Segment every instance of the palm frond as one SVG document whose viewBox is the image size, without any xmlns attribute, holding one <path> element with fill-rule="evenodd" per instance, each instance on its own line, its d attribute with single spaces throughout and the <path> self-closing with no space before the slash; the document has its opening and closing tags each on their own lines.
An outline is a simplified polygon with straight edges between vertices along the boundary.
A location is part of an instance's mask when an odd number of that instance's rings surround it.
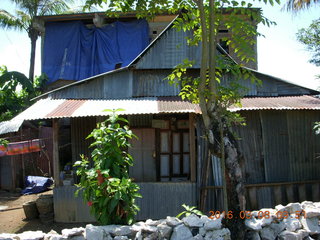
<svg viewBox="0 0 320 240">
<path fill-rule="evenodd" d="M 288 11 L 297 12 L 301 10 L 306 9 L 319 2 L 318 0 L 288 0 L 285 6 L 283 7 Z"/>
<path fill-rule="evenodd" d="M 30 80 L 22 73 L 15 71 L 12 71 L 8 72 L 4 72 L 0 77 L 0 86 L 3 86 L 6 82 L 11 81 L 15 81 L 21 85 L 23 89 L 25 89 L 29 91 L 31 91 L 33 90 L 33 86 Z"/>
<path fill-rule="evenodd" d="M 7 28 L 19 30 L 27 30 L 21 19 L 18 18 L 6 11 L 7 10 L 0 9 L 0 27 L 3 28 Z"/>
<path fill-rule="evenodd" d="M 16 10 L 16 14 L 24 25 L 26 29 L 29 26 L 31 22 L 31 18 L 30 15 L 29 15 L 22 11 L 18 10 Z"/>
<path fill-rule="evenodd" d="M 72 3 L 74 1 L 72 0 L 65 1 L 63 0 L 43 0 L 39 6 L 38 16 L 48 15 L 53 14 L 61 14 L 66 12 L 70 9 L 68 3 Z"/>
</svg>

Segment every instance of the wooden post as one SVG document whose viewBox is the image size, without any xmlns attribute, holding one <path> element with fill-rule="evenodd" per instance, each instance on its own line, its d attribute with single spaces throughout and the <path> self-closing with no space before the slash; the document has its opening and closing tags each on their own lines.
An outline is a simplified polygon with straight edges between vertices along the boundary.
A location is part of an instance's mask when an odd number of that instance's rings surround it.
<svg viewBox="0 0 320 240">
<path fill-rule="evenodd" d="M 24 188 L 25 186 L 25 165 L 24 160 L 25 162 L 24 154 L 21 154 L 21 162 L 22 166 L 21 164 L 22 170 L 23 186 Z M 20 141 L 22 141 L 23 137 L 23 129 L 21 125 L 20 132 Z"/>
<path fill-rule="evenodd" d="M 196 159 L 195 140 L 195 135 L 194 118 L 194 114 L 190 113 L 189 116 L 189 143 L 190 151 L 190 178 L 191 182 L 196 182 Z"/>
<path fill-rule="evenodd" d="M 59 154 L 59 143 L 58 139 L 59 133 L 59 120 L 57 119 L 53 119 L 52 125 L 53 127 L 53 174 L 55 186 L 56 187 L 60 185 L 60 171 Z"/>
</svg>

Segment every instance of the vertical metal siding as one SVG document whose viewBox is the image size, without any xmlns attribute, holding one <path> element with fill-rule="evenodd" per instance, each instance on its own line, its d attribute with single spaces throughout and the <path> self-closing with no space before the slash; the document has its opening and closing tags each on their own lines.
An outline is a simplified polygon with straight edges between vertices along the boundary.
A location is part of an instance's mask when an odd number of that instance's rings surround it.
<svg viewBox="0 0 320 240">
<path fill-rule="evenodd" d="M 141 209 L 136 217 L 136 220 L 157 219 L 166 218 L 166 216 L 174 216 L 184 210 L 181 206 L 184 203 L 192 206 L 196 205 L 195 193 L 196 187 L 195 183 L 190 183 L 185 182 L 181 183 L 137 183 L 140 187 L 140 192 L 143 197 L 136 200 L 137 204 Z M 76 186 L 65 186 L 61 187 L 54 188 L 54 202 L 55 222 L 95 222 L 94 218 L 90 214 L 89 209 L 87 205 L 85 205 L 80 195 L 76 198 L 74 194 L 76 190 Z"/>
<path fill-rule="evenodd" d="M 10 156 L 6 156 L 4 157 L 0 157 L 0 187 L 1 189 L 10 190 L 13 188 L 12 179 L 11 162 L 11 158 Z"/>
<path fill-rule="evenodd" d="M 166 78 L 171 72 L 171 70 L 151 70 L 147 71 L 134 71 L 134 77 L 133 97 L 141 97 L 164 96 L 177 96 L 180 91 L 180 85 L 173 85 L 169 84 L 169 82 Z"/>
<path fill-rule="evenodd" d="M 174 28 L 171 28 L 162 35 L 160 39 L 154 44 L 137 64 L 136 67 L 138 69 L 155 69 L 153 68 L 162 69 L 170 69 L 178 64 L 182 63 L 184 59 L 194 60 L 197 63 L 192 67 L 199 68 L 199 62 L 200 57 L 201 49 L 200 45 L 196 46 L 188 46 L 186 37 L 190 36 L 190 32 L 178 31 Z"/>
<path fill-rule="evenodd" d="M 96 126 L 96 117 L 88 117 L 84 118 L 71 118 L 71 136 L 72 152 L 73 162 L 80 160 L 81 160 L 80 155 L 80 154 L 84 154 L 86 156 L 90 158 L 92 150 L 89 147 L 93 140 L 90 138 L 91 139 L 86 139 L 87 137 L 92 131 Z"/>
<path fill-rule="evenodd" d="M 246 112 L 242 112 L 241 116 L 245 118 L 246 122 L 246 126 L 238 126 L 234 129 L 238 140 L 239 147 L 241 151 L 244 156 L 244 164 L 245 170 L 246 182 L 250 184 L 257 183 L 265 182 L 264 159 L 263 152 L 262 139 L 261 124 L 259 115 L 257 111 L 248 111 Z"/>
<path fill-rule="evenodd" d="M 89 80 L 80 84 L 74 85 L 71 87 L 65 88 L 55 92 L 48 95 L 54 99 L 59 99 L 63 98 L 72 99 L 113 99 L 128 98 L 132 97 L 132 74 L 129 70 L 121 71 L 97 77 L 95 79 Z"/>
<path fill-rule="evenodd" d="M 293 181 L 310 180 L 319 179 L 319 175 L 318 171 L 320 168 L 320 164 L 319 157 L 317 160 L 317 154 L 320 154 L 320 136 L 315 134 L 313 127 L 315 121 L 319 121 L 320 117 L 320 113 L 317 111 L 287 111 L 288 130 L 289 136 L 289 147 L 290 167 L 288 170 L 290 173 L 290 180 Z"/>
<path fill-rule="evenodd" d="M 289 159 L 288 142 L 288 130 L 285 111 L 260 111 L 261 122 L 262 128 L 263 144 L 266 182 L 272 182 L 287 181 L 289 178 L 289 173 L 288 169 L 290 165 Z"/>
<path fill-rule="evenodd" d="M 184 209 L 180 206 L 184 203 L 187 205 L 196 206 L 196 184 L 189 182 L 165 183 L 161 182 L 157 183 L 137 183 L 140 187 L 140 194 L 142 194 L 142 198 L 137 199 L 137 204 L 141 209 L 136 218 L 138 220 L 144 220 L 150 218 L 155 219 L 159 219 L 164 218 L 167 216 L 174 216 L 183 211 Z"/>
<path fill-rule="evenodd" d="M 95 222 L 95 218 L 91 216 L 89 211 L 89 207 L 84 203 L 80 193 L 78 197 L 75 197 L 76 186 L 65 186 L 59 187 L 54 188 L 54 206 L 55 222 L 63 222 L 67 223 L 74 222 Z"/>
</svg>

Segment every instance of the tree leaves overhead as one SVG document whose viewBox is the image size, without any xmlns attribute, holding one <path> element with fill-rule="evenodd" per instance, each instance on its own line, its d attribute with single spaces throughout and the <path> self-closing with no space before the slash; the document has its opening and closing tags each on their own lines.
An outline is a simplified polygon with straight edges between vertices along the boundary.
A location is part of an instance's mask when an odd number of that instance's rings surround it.
<svg viewBox="0 0 320 240">
<path fill-rule="evenodd" d="M 286 8 L 288 12 L 289 11 L 297 12 L 304 9 L 307 9 L 312 6 L 319 3 L 319 1 L 317 0 L 288 0 L 285 6 L 283 7 Z"/>
<path fill-rule="evenodd" d="M 317 19 L 312 22 L 309 27 L 300 29 L 297 34 L 297 37 L 298 41 L 305 45 L 306 49 L 312 53 L 312 58 L 310 59 L 310 63 L 312 63 L 316 65 L 316 66 L 320 66 L 320 19 Z"/>
</svg>

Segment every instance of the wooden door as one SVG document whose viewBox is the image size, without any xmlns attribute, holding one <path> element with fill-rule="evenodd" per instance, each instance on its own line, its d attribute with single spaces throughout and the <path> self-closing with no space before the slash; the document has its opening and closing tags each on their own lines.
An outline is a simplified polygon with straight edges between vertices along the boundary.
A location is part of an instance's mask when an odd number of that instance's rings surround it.
<svg viewBox="0 0 320 240">
<path fill-rule="evenodd" d="M 132 147 L 133 148 L 129 148 L 129 152 L 132 156 L 134 160 L 134 165 L 129 168 L 129 174 L 132 179 L 133 177 L 136 182 L 156 182 L 156 162 L 154 157 L 155 149 L 155 130 L 150 128 L 142 128 L 140 129 L 132 129 L 133 133 L 139 138 L 130 140 Z"/>
</svg>

